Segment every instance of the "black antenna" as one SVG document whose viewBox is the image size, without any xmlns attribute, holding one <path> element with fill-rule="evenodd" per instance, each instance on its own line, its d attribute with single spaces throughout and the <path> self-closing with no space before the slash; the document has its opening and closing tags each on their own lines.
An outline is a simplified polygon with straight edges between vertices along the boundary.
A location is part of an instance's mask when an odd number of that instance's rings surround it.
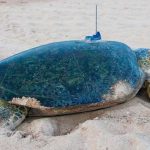
<svg viewBox="0 0 150 150">
<path fill-rule="evenodd" d="M 96 34 L 97 32 L 97 4 L 96 6 Z"/>
</svg>

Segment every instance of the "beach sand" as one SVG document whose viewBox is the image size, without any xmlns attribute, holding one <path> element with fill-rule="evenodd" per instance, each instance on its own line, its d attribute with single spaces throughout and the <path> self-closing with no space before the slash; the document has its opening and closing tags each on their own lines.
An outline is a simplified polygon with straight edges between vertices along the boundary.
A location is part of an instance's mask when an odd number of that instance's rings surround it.
<svg viewBox="0 0 150 150">
<path fill-rule="evenodd" d="M 27 49 L 48 43 L 57 41 L 66 40 L 83 39 L 87 35 L 95 34 L 95 5 L 98 4 L 98 29 L 101 31 L 103 40 L 115 40 L 123 42 L 127 44 L 132 48 L 146 47 L 150 47 L 150 19 L 150 5 L 149 0 L 128 0 L 124 1 L 116 0 L 107 0 L 103 1 L 95 0 L 46 0 L 0 0 L 0 60 Z M 149 150 L 150 144 L 150 105 L 148 100 L 142 97 L 137 97 L 132 100 L 124 104 L 111 108 L 85 113 L 57 117 L 43 118 L 27 118 L 25 122 L 21 124 L 16 131 L 12 132 L 4 131 L 0 131 L 0 150 L 26 150 L 30 149 L 41 150 L 121 150 Z"/>
</svg>

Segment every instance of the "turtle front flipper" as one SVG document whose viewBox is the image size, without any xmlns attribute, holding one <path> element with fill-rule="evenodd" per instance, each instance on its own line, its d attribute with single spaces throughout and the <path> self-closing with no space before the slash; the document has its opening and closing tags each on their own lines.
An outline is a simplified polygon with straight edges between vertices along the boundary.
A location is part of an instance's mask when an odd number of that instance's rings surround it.
<svg viewBox="0 0 150 150">
<path fill-rule="evenodd" d="M 145 92 L 149 99 L 150 97 L 150 82 L 146 80 L 143 85 L 143 87 L 145 90 Z"/>
<path fill-rule="evenodd" d="M 146 81 L 145 81 L 147 93 L 147 94 L 150 99 L 150 82 Z"/>
<path fill-rule="evenodd" d="M 2 100 L 0 100 L 0 127 L 6 128 L 12 130 L 13 130 L 24 120 L 27 115 L 28 111 L 28 108 L 27 107 L 14 105 L 11 104 L 6 101 Z"/>
</svg>

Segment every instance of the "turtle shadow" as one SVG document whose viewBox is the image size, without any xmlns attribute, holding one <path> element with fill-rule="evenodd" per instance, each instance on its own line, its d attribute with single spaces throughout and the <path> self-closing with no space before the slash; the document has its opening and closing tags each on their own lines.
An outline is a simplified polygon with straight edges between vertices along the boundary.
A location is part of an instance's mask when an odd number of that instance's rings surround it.
<svg viewBox="0 0 150 150">
<path fill-rule="evenodd" d="M 96 118 L 100 119 L 100 120 L 106 117 L 107 119 L 111 113 L 115 113 L 113 114 L 116 115 L 116 119 L 119 114 L 119 112 L 122 112 L 122 114 L 133 109 L 139 104 L 141 104 L 148 108 L 150 108 L 150 105 L 149 100 L 144 89 L 141 89 L 138 93 L 136 97 L 132 99 L 116 105 L 112 107 L 102 108 L 104 109 L 94 110 L 89 112 L 85 112 L 73 114 L 59 116 L 45 117 L 27 117 L 27 118 L 23 124 L 17 129 L 25 131 L 27 131 L 26 127 L 32 125 L 32 122 L 37 120 L 37 124 L 39 119 L 40 120 L 39 122 L 43 121 L 43 125 L 44 123 L 44 120 L 48 120 L 48 122 L 45 122 L 45 124 L 49 123 L 52 126 L 54 126 L 54 130 L 52 134 L 52 136 L 58 136 L 65 135 L 71 132 L 77 128 L 81 124 L 87 121 L 88 120 L 93 120 Z M 125 113 L 126 117 L 128 117 L 127 113 L 126 115 Z M 30 131 L 29 132 L 30 134 Z"/>
</svg>

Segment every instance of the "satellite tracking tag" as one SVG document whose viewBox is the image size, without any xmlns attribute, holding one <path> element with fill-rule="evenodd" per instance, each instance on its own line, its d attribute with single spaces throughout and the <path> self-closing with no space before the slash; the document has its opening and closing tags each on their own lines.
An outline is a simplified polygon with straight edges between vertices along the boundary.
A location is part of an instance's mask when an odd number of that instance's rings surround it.
<svg viewBox="0 0 150 150">
<path fill-rule="evenodd" d="M 96 7 L 96 33 L 94 35 L 90 36 L 86 36 L 85 39 L 87 41 L 94 41 L 101 40 L 101 34 L 98 30 L 97 32 L 97 4 Z"/>
</svg>

